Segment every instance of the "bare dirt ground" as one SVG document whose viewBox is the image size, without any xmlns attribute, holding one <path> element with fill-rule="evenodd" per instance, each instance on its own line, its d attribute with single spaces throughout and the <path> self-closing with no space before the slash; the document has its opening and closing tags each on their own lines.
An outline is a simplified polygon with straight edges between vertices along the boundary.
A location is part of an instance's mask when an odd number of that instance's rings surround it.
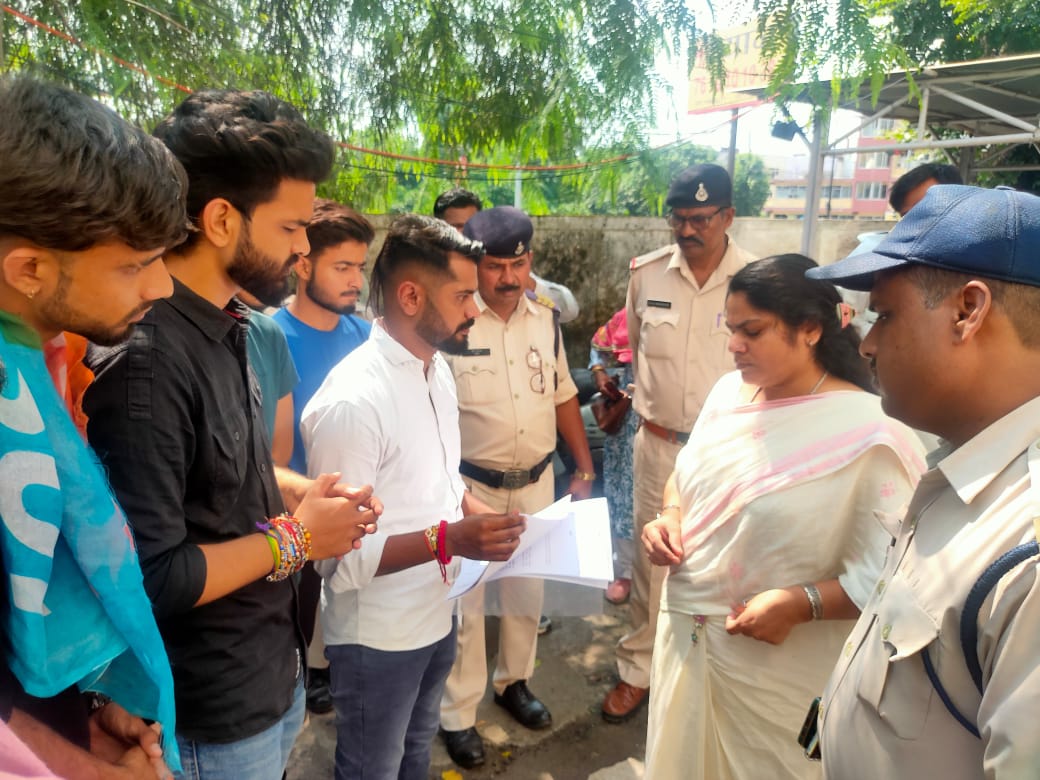
<svg viewBox="0 0 1040 780">
<path fill-rule="evenodd" d="M 625 630 L 627 607 L 614 607 L 604 602 L 604 614 L 585 617 L 553 617 L 554 630 L 539 640 L 537 668 L 529 686 L 553 713 L 553 728 L 536 732 L 525 729 L 493 702 L 490 684 L 479 709 L 477 727 L 485 741 L 487 764 L 475 770 L 462 770 L 452 763 L 439 739 L 435 741 L 430 780 L 582 780 L 609 767 L 615 768 L 598 774 L 596 778 L 636 778 L 645 750 L 646 706 L 629 721 L 620 725 L 607 725 L 600 717 L 601 700 L 616 680 L 613 645 Z M 333 715 L 311 716 L 296 745 L 288 770 L 288 780 L 327 780 L 331 778 L 335 740 Z M 497 648 L 497 621 L 490 617 L 487 630 L 489 648 Z M 631 766 L 616 767 L 627 759 L 635 759 Z M 494 662 L 492 649 L 489 653 L 489 668 Z"/>
</svg>

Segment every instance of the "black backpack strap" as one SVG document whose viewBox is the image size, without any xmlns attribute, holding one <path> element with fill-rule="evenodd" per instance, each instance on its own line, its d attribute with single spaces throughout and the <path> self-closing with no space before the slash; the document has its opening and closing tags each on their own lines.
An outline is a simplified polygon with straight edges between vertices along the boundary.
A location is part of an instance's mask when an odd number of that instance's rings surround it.
<svg viewBox="0 0 1040 780">
<path fill-rule="evenodd" d="M 979 693 L 983 693 L 982 672 L 977 650 L 978 636 L 978 616 L 982 606 L 989 594 L 1004 575 L 1025 561 L 1040 554 L 1040 545 L 1035 539 L 1010 550 L 991 563 L 973 585 L 965 601 L 960 623 L 960 637 L 962 650 L 968 670 Z M 976 726 L 957 710 L 939 679 L 926 648 L 922 653 L 926 673 L 940 699 L 954 718 L 970 733 L 980 739 L 980 734 Z"/>
</svg>

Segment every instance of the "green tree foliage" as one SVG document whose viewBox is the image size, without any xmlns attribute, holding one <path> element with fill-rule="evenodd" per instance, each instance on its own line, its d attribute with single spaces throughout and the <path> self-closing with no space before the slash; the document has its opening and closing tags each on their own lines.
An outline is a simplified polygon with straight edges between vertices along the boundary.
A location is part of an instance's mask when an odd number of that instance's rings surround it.
<svg viewBox="0 0 1040 780">
<path fill-rule="evenodd" d="M 787 99 L 798 94 L 797 82 L 833 79 L 827 91 L 809 96 L 820 106 L 867 80 L 878 87 L 885 73 L 896 68 L 915 71 L 931 65 L 1040 50 L 1037 0 L 752 0 L 763 39 L 763 61 L 774 61 L 770 84 L 771 92 Z"/>
<path fill-rule="evenodd" d="M 755 217 L 760 215 L 763 207 L 771 193 L 769 177 L 762 159 L 754 154 L 744 153 L 737 155 L 733 179 L 733 198 L 737 217 Z"/>
<path fill-rule="evenodd" d="M 92 94 L 107 95 L 126 116 L 148 125 L 180 96 L 174 88 L 143 76 L 95 53 L 99 49 L 191 89 L 206 87 L 265 88 L 304 106 L 309 116 L 347 140 L 363 134 L 381 147 L 417 141 L 424 154 L 437 157 L 488 156 L 505 147 L 514 159 L 574 159 L 576 150 L 646 125 L 653 115 L 654 58 L 664 49 L 691 55 L 699 36 L 694 15 L 682 0 L 468 0 L 456 3 L 413 0 L 79 0 L 73 3 L 47 0 L 22 0 L 15 8 L 82 41 L 84 49 L 2 13 L 6 67 L 33 67 Z"/>
</svg>

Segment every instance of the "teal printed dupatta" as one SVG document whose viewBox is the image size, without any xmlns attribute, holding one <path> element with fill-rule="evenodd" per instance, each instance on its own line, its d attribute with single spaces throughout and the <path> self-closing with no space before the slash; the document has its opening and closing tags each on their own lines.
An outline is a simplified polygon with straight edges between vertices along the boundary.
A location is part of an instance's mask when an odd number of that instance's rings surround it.
<svg viewBox="0 0 1040 780">
<path fill-rule="evenodd" d="M 0 312 L 0 546 L 9 597 L 5 630 L 10 642 L 8 664 L 28 694 L 46 699 L 73 685 L 108 695 L 133 714 L 162 724 L 165 761 L 174 772 L 181 770 L 176 741 L 173 683 L 167 656 L 147 597 L 132 534 L 97 461 L 73 423 L 50 378 L 36 334 L 18 320 Z"/>
</svg>

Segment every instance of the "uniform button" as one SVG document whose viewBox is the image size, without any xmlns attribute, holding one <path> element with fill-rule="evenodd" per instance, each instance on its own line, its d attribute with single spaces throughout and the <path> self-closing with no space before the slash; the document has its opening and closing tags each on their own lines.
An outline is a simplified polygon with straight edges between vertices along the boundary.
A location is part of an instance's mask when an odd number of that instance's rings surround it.
<svg viewBox="0 0 1040 780">
<path fill-rule="evenodd" d="M 514 399 L 519 399 L 520 397 L 520 395 L 518 394 L 514 394 Z"/>
<path fill-rule="evenodd" d="M 508 360 L 509 365 L 514 365 L 514 361 L 511 359 Z"/>
<path fill-rule="evenodd" d="M 891 625 L 887 623 L 883 628 L 881 633 L 882 639 L 887 641 L 890 635 L 891 631 Z"/>
<path fill-rule="evenodd" d="M 524 433 L 524 429 L 519 429 L 518 432 L 518 434 L 523 435 Z"/>
<path fill-rule="evenodd" d="M 844 654 L 847 658 L 851 655 L 852 651 L 852 642 L 847 642 L 844 648 Z"/>
<path fill-rule="evenodd" d="M 233 435 L 235 440 L 238 441 L 240 440 L 240 433 L 239 431 L 235 431 Z"/>
<path fill-rule="evenodd" d="M 881 579 L 878 584 L 877 589 L 877 593 L 879 594 L 883 593 L 886 584 L 884 579 Z"/>
<path fill-rule="evenodd" d="M 266 464 L 262 464 L 264 463 L 260 464 L 260 470 L 262 473 L 266 473 Z"/>
</svg>

